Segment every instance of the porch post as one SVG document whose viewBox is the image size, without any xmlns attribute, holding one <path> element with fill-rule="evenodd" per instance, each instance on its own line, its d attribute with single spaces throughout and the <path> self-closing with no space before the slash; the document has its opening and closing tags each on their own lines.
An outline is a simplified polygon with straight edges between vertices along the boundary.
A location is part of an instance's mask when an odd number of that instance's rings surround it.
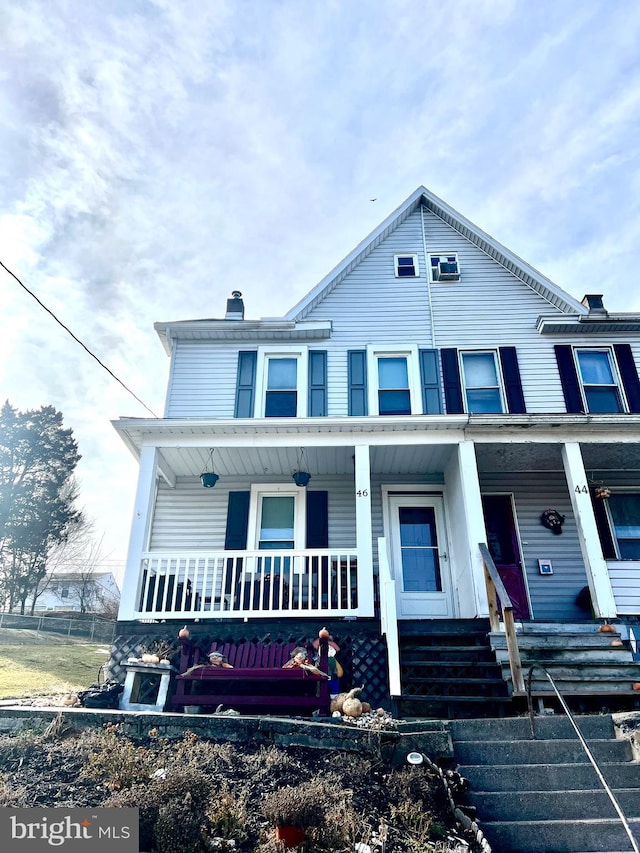
<svg viewBox="0 0 640 853">
<path fill-rule="evenodd" d="M 137 607 L 136 599 L 141 570 L 142 555 L 147 549 L 156 483 L 158 452 L 156 446 L 143 446 L 140 455 L 138 479 L 126 567 L 118 616 L 118 621 L 133 620 L 133 614 Z"/>
<path fill-rule="evenodd" d="M 356 515 L 356 542 L 358 558 L 357 576 L 358 580 L 358 616 L 374 616 L 374 609 L 372 547 L 371 488 L 369 444 L 356 444 L 355 449 L 355 493 Z"/>
<path fill-rule="evenodd" d="M 566 442 L 561 447 L 563 463 L 573 511 L 576 522 L 579 542 L 585 566 L 594 612 L 600 618 L 616 618 L 616 606 L 606 563 L 599 538 L 585 470 L 579 442 Z"/>
<path fill-rule="evenodd" d="M 482 557 L 478 545 L 486 540 L 486 536 L 474 441 L 465 440 L 460 443 L 445 472 L 445 479 L 451 541 L 450 546 L 450 562 L 457 615 L 461 618 L 487 617 L 489 609 Z"/>
</svg>

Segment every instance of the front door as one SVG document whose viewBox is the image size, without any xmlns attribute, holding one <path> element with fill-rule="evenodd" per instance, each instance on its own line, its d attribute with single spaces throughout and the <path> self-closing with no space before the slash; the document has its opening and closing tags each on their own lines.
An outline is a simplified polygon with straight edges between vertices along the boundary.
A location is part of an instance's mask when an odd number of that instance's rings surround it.
<svg viewBox="0 0 640 853">
<path fill-rule="evenodd" d="M 511 495 L 484 495 L 482 500 L 488 548 L 514 608 L 513 614 L 516 619 L 523 620 L 530 619 L 530 612 L 527 589 L 523 573 L 520 551 L 512 505 Z"/>
<path fill-rule="evenodd" d="M 452 615 L 449 574 L 442 497 L 429 495 L 390 495 L 389 503 L 391 556 L 396 584 L 396 594 L 398 617 L 402 619 L 421 618 L 445 618 Z"/>
</svg>

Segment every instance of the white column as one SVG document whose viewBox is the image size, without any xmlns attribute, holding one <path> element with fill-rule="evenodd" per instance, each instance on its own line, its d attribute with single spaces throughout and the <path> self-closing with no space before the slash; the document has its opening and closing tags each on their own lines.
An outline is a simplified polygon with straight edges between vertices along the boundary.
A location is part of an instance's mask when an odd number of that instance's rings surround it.
<svg viewBox="0 0 640 853">
<path fill-rule="evenodd" d="M 140 455 L 138 481 L 133 514 L 126 569 L 124 578 L 118 619 L 122 621 L 133 619 L 133 614 L 137 607 L 136 597 L 138 593 L 142 554 L 147 550 L 156 484 L 158 452 L 155 446 L 143 446 Z"/>
<path fill-rule="evenodd" d="M 616 607 L 606 562 L 604 558 L 598 533 L 585 470 L 579 443 L 569 442 L 562 445 L 562 458 L 578 534 L 579 541 L 585 568 L 594 611 L 596 615 L 602 618 L 614 618 L 616 614 Z"/>
<path fill-rule="evenodd" d="M 484 519 L 474 443 L 470 441 L 459 442 L 457 450 L 445 472 L 445 478 L 450 537 L 449 549 L 450 555 L 449 564 L 457 602 L 456 611 L 460 618 L 486 617 L 488 613 L 488 604 L 483 564 L 478 545 L 486 540 Z"/>
<path fill-rule="evenodd" d="M 374 600 L 372 546 L 371 489 L 369 445 L 365 444 L 357 444 L 355 448 L 355 492 L 356 514 L 356 541 L 358 557 L 358 613 L 362 616 L 374 616 Z"/>
</svg>

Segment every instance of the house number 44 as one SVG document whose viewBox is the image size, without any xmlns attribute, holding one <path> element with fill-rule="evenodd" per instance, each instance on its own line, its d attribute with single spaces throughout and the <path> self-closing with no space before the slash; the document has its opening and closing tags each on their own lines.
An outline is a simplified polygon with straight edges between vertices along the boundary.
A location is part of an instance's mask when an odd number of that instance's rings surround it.
<svg viewBox="0 0 640 853">
<path fill-rule="evenodd" d="M 587 486 L 583 484 L 584 485 L 576 485 L 575 490 L 575 492 L 581 494 L 579 493 L 588 494 L 588 490 Z"/>
</svg>

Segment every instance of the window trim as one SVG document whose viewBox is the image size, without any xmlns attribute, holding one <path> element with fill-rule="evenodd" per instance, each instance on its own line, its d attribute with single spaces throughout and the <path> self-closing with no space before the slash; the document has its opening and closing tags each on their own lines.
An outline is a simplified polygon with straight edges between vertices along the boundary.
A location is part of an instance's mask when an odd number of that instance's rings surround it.
<svg viewBox="0 0 640 853">
<path fill-rule="evenodd" d="M 247 546 L 249 550 L 258 550 L 259 545 L 262 497 L 282 496 L 294 496 L 294 550 L 304 549 L 306 542 L 306 490 L 286 483 L 264 484 L 252 484 L 251 488 L 249 505 Z"/>
<path fill-rule="evenodd" d="M 632 559 L 628 560 L 621 557 L 620 552 L 619 544 L 611 509 L 609 503 L 609 497 L 604 500 L 606 517 L 610 536 L 615 552 L 615 561 L 623 562 L 627 563 L 640 562 L 640 558 L 636 560 Z M 640 488 L 628 486 L 630 487 L 618 487 L 611 489 L 611 496 L 640 495 Z"/>
<path fill-rule="evenodd" d="M 397 357 L 406 359 L 410 399 L 411 415 L 423 414 L 422 393 L 422 388 L 419 365 L 418 345 L 405 346 L 381 345 L 367 345 L 367 372 L 369 379 L 367 386 L 369 414 L 382 417 L 394 417 L 386 415 L 380 415 L 378 394 L 379 388 L 378 358 L 384 358 Z M 403 417 L 407 415 L 397 415 L 396 417 Z"/>
<path fill-rule="evenodd" d="M 411 252 L 406 252 L 394 253 L 394 273 L 396 278 L 420 278 L 419 259 L 418 254 Z M 399 264 L 398 262 L 400 258 L 413 258 L 414 276 L 403 276 L 399 274 Z"/>
<path fill-rule="evenodd" d="M 505 384 L 499 350 L 490 348 L 482 349 L 458 349 L 458 358 L 461 390 L 464 409 L 466 414 L 507 414 L 508 412 L 505 389 Z M 474 413 L 470 412 L 467 395 L 467 386 L 464 365 L 463 355 L 485 355 L 490 353 L 493 357 L 498 383 L 497 387 L 500 397 L 501 411 L 493 413 Z"/>
<path fill-rule="evenodd" d="M 587 414 L 600 414 L 597 412 L 590 412 L 585 387 L 604 387 L 611 388 L 615 387 L 618 393 L 621 407 L 620 412 L 613 412 L 610 414 L 622 414 L 630 412 L 621 375 L 618 366 L 615 352 L 613 346 L 574 346 L 572 350 L 579 390 L 581 395 L 583 406 L 583 411 Z M 608 355 L 609 364 L 614 379 L 615 385 L 598 385 L 591 383 L 585 383 L 583 379 L 579 357 L 580 352 L 590 353 L 597 352 Z"/>
<path fill-rule="evenodd" d="M 266 398 L 268 379 L 268 364 L 270 359 L 283 358 L 295 358 L 297 362 L 297 408 L 295 417 L 307 417 L 308 393 L 308 346 L 285 346 L 259 347 L 257 351 L 256 378 L 256 387 L 257 391 L 254 406 L 254 418 L 265 418 Z"/>
<path fill-rule="evenodd" d="M 459 256 L 457 251 L 437 251 L 428 251 L 428 270 L 429 280 L 433 283 L 449 283 L 459 281 L 461 277 L 461 270 Z M 443 258 L 455 257 L 455 262 L 457 266 L 457 278 L 445 279 L 434 277 L 433 272 L 432 258 L 436 257 L 439 258 L 439 262 L 441 262 Z"/>
</svg>

